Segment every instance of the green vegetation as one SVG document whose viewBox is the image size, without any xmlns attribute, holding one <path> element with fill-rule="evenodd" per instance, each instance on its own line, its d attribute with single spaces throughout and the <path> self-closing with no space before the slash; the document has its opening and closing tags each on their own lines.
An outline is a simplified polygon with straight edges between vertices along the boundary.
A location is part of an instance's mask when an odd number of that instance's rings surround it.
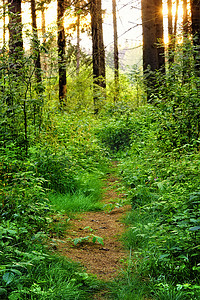
<svg viewBox="0 0 200 300">
<path fill-rule="evenodd" d="M 199 80 L 194 71 L 192 57 L 187 73 L 183 75 L 182 61 L 187 49 L 183 48 L 177 53 L 173 64 L 165 74 L 156 74 L 156 92 L 151 94 L 152 105 L 146 104 L 144 100 L 145 90 L 138 71 L 134 70 L 120 77 L 119 101 L 113 105 L 112 99 L 113 85 L 109 79 L 106 105 L 103 101 L 99 104 L 99 116 L 93 116 L 91 86 L 87 78 L 89 71 L 84 69 L 80 76 L 75 80 L 69 74 L 69 99 L 66 109 L 61 112 L 57 100 L 57 79 L 52 63 L 51 76 L 44 81 L 45 91 L 41 96 L 29 75 L 32 71 L 31 57 L 25 56 L 23 75 L 15 81 L 16 74 L 6 71 L 9 65 L 7 54 L 1 57 L 1 64 L 6 76 L 1 76 L 0 135 L 0 298 L 4 300 L 45 299 L 91 299 L 94 292 L 106 288 L 110 299 L 146 299 L 165 300 L 169 299 L 196 300 L 200 299 L 200 245 L 200 206 L 199 101 Z M 103 182 L 110 170 L 110 159 L 117 159 L 119 163 L 119 175 L 123 179 L 124 189 L 133 208 L 124 221 L 127 226 L 127 230 L 122 239 L 130 254 L 123 266 L 123 270 L 118 278 L 106 284 L 87 274 L 81 266 L 75 263 L 53 255 L 48 248 L 49 237 L 54 235 L 60 236 L 74 212 L 104 210 L 111 212 L 113 208 L 123 205 L 123 201 L 117 201 L 104 207 L 100 202 Z M 90 232 L 87 237 L 73 239 L 74 245 L 90 241 L 103 244 L 103 239 Z M 68 217 L 62 222 L 54 222 L 62 214 Z"/>
<path fill-rule="evenodd" d="M 199 172 L 200 168 L 200 155 L 195 143 L 191 144 L 183 144 L 181 135 L 178 143 L 180 146 L 169 152 L 167 146 L 163 152 L 163 139 L 160 143 L 160 128 L 161 120 L 166 122 L 158 107 L 146 106 L 129 113 L 129 128 L 134 128 L 130 133 L 130 147 L 121 153 L 121 163 L 119 167 L 124 180 L 125 185 L 128 190 L 128 197 L 132 205 L 132 210 L 125 219 L 127 230 L 123 238 L 126 247 L 131 252 L 127 265 L 127 271 L 112 285 L 114 299 L 131 299 L 131 293 L 137 295 L 134 299 L 140 299 L 148 293 L 153 299 L 200 299 L 199 270 L 200 272 L 199 257 L 200 220 L 199 218 L 200 184 Z M 117 123 L 128 120 L 119 113 Z M 107 123 L 107 127 L 112 126 L 115 116 Z M 168 136 L 164 134 L 165 143 L 168 144 Z M 116 146 L 117 136 L 112 144 Z M 123 140 L 119 138 L 119 148 Z M 120 130 L 118 136 L 124 136 Z M 104 143 L 109 142 L 104 138 Z M 105 131 L 101 134 L 104 137 Z M 124 132 L 126 137 L 126 129 Z"/>
<path fill-rule="evenodd" d="M 108 160 L 103 156 L 105 152 L 103 148 L 98 145 L 96 138 L 92 132 L 91 125 L 96 120 L 85 115 L 83 124 L 77 115 L 68 115 L 64 117 L 56 115 L 48 120 L 48 127 L 40 133 L 40 139 L 30 145 L 28 156 L 23 156 L 14 143 L 10 144 L 5 147 L 2 142 L 1 152 L 0 177 L 1 190 L 0 217 L 1 222 L 0 229 L 0 299 L 88 299 L 90 294 L 100 288 L 101 284 L 94 277 L 87 274 L 82 267 L 74 263 L 52 255 L 46 245 L 49 237 L 53 234 L 60 236 L 67 224 L 54 222 L 56 215 L 64 212 L 68 213 L 76 211 L 97 210 L 102 209 L 98 201 L 101 199 L 101 178 L 108 168 Z M 93 242 L 103 242 L 100 237 L 93 235 Z"/>
</svg>

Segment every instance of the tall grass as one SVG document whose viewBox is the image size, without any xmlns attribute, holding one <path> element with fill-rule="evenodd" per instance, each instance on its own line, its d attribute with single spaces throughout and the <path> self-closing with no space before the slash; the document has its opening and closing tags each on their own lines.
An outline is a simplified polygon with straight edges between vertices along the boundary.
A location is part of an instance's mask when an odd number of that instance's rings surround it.
<svg viewBox="0 0 200 300">
<path fill-rule="evenodd" d="M 100 203 L 101 197 L 102 199 L 101 192 L 102 182 L 98 174 L 93 174 L 85 173 L 77 178 L 77 190 L 73 193 L 67 193 L 63 194 L 56 192 L 50 192 L 48 196 L 50 202 L 54 209 L 61 212 L 71 212 L 90 211 L 94 211 L 102 209 L 102 204 Z"/>
<path fill-rule="evenodd" d="M 101 203 L 96 201 L 96 199 L 94 199 L 93 195 L 90 195 L 86 196 L 82 191 L 78 191 L 73 194 L 68 193 L 68 194 L 49 193 L 48 197 L 52 206 L 58 211 L 63 212 L 74 212 L 89 211 L 93 211 L 100 210 L 102 207 Z"/>
</svg>

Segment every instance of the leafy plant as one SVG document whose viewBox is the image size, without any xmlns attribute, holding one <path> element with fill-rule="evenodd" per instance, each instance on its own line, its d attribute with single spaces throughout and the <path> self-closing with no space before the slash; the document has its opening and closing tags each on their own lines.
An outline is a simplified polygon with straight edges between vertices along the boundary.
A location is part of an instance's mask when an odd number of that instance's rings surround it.
<svg viewBox="0 0 200 300">
<path fill-rule="evenodd" d="M 104 245 L 103 240 L 103 238 L 95 235 L 93 234 L 91 234 L 85 237 L 81 237 L 73 239 L 74 244 L 75 246 L 79 243 L 91 242 L 94 244 L 97 242 L 102 245 Z"/>
<path fill-rule="evenodd" d="M 97 135 L 98 137 L 107 148 L 112 152 L 118 152 L 119 150 L 123 150 L 129 147 L 131 143 L 131 136 L 134 129 L 132 125 L 131 119 L 128 114 L 124 115 L 118 116 L 113 116 L 109 121 L 106 119 L 97 130 Z"/>
</svg>

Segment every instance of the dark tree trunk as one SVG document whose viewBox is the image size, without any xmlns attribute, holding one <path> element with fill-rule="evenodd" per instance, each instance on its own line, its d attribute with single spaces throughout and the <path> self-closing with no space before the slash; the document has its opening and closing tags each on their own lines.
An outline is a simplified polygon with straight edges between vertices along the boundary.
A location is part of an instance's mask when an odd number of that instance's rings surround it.
<svg viewBox="0 0 200 300">
<path fill-rule="evenodd" d="M 158 67 L 158 60 L 156 42 L 157 44 L 156 29 L 155 10 L 155 6 L 154 1 L 144 0 L 142 0 L 142 16 L 143 36 L 143 67 L 144 71 L 148 71 L 149 66 L 152 71 L 154 71 L 159 68 Z"/>
<path fill-rule="evenodd" d="M 57 0 L 57 15 L 58 35 L 57 41 L 58 47 L 58 59 L 59 79 L 59 98 L 61 109 L 67 104 L 65 102 L 66 98 L 66 83 L 67 85 L 66 78 L 66 64 L 65 60 L 66 44 L 64 22 L 65 2 L 62 0 Z"/>
<path fill-rule="evenodd" d="M 103 24 L 102 15 L 101 0 L 99 0 L 97 1 L 98 19 L 98 24 L 99 28 L 98 32 L 99 38 L 99 61 L 100 71 L 99 73 L 101 77 L 100 84 L 100 85 L 102 88 L 106 88 L 105 73 L 105 51 L 103 37 Z"/>
<path fill-rule="evenodd" d="M 190 78 L 191 74 L 191 66 L 190 59 L 188 56 L 187 50 L 187 46 L 189 43 L 191 47 L 191 44 L 188 38 L 189 29 L 188 24 L 188 13 L 187 4 L 187 0 L 183 0 L 183 41 L 184 45 L 183 54 L 183 62 L 182 79 L 182 83 L 183 83 L 188 79 L 186 78 Z"/>
<path fill-rule="evenodd" d="M 169 40 L 172 35 L 173 33 L 173 24 L 172 9 L 172 0 L 168 0 L 167 2 L 168 10 L 168 32 Z"/>
<path fill-rule="evenodd" d="M 21 8 L 21 0 L 8 0 L 9 20 L 9 53 L 12 60 L 13 58 L 13 63 L 15 63 L 14 68 L 17 68 L 21 66 L 21 62 L 20 61 L 23 55 L 23 48 L 22 29 Z"/>
<path fill-rule="evenodd" d="M 91 18 L 92 40 L 92 48 L 93 66 L 94 88 L 96 91 L 95 86 L 98 86 L 104 89 L 105 89 L 106 85 L 105 78 L 105 52 L 103 40 L 102 16 L 101 4 L 101 0 L 92 0 L 90 9 L 91 11 Z M 94 92 L 94 105 L 95 109 L 94 110 L 95 114 L 97 114 L 99 109 L 98 104 L 98 97 L 96 92 Z M 101 91 L 97 91 L 101 93 L 103 92 Z"/>
<path fill-rule="evenodd" d="M 43 91 L 42 82 L 41 62 L 39 43 L 37 27 L 36 16 L 36 5 L 35 0 L 31 0 L 31 10 L 32 22 L 33 40 L 32 39 L 33 47 L 33 55 L 35 67 L 35 74 L 38 86 L 37 88 L 37 92 L 40 93 Z"/>
<path fill-rule="evenodd" d="M 196 49 L 195 56 L 195 65 L 196 73 L 200 78 L 200 0 L 191 0 L 190 5 L 191 3 L 191 13 L 192 25 L 193 43 Z"/>
<path fill-rule="evenodd" d="M 163 10 L 162 0 L 154 0 L 155 6 L 155 13 L 156 31 L 157 49 L 158 65 L 158 69 L 165 73 L 165 58 L 164 39 L 163 23 L 163 19 L 162 8 Z"/>
<path fill-rule="evenodd" d="M 21 8 L 21 0 L 8 0 L 9 23 L 9 69 L 10 75 L 14 76 L 13 77 L 13 81 L 20 79 L 22 74 L 21 73 L 23 54 L 23 48 L 22 29 Z M 14 95 L 10 94 L 9 95 L 6 99 L 6 100 L 8 107 L 8 116 L 13 115 L 14 117 L 13 100 L 13 96 Z"/>
<path fill-rule="evenodd" d="M 172 8 L 172 0 L 168 0 L 167 4 L 168 6 L 168 57 L 169 63 L 173 63 L 174 59 L 173 50 L 174 39 L 173 32 L 173 25 Z"/>
<path fill-rule="evenodd" d="M 154 73 L 157 69 L 158 70 L 164 71 L 164 48 L 157 45 L 159 41 L 163 43 L 163 18 L 161 14 L 162 8 L 162 0 L 155 0 L 151 1 L 147 0 L 142 0 L 141 5 L 142 3 L 142 16 L 143 38 L 143 70 L 146 77 L 147 91 L 147 100 L 151 102 L 151 97 L 152 93 L 156 95 L 156 83 Z"/>
<path fill-rule="evenodd" d="M 119 88 L 119 62 L 118 47 L 118 43 L 117 26 L 116 9 L 116 0 L 112 0 L 113 14 L 113 22 L 114 40 L 114 75 L 115 89 L 114 101 L 115 103 L 118 98 Z"/>
</svg>

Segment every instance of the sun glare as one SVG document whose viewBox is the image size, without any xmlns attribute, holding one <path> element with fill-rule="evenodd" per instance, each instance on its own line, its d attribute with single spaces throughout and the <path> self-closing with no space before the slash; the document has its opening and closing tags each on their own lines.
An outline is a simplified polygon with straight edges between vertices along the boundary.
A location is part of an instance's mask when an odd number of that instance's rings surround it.
<svg viewBox="0 0 200 300">
<path fill-rule="evenodd" d="M 164 43 L 167 44 L 168 44 L 169 40 L 168 33 L 168 13 L 167 0 L 165 0 L 163 4 L 163 8 L 164 26 Z M 181 0 L 179 1 L 178 12 L 178 17 L 177 22 L 178 26 L 177 31 L 179 34 L 181 27 L 182 29 L 183 11 L 183 1 Z M 172 1 L 172 10 L 173 26 L 174 24 L 174 23 L 176 12 L 176 0 Z M 189 0 L 188 3 L 188 11 L 190 14 L 190 9 Z"/>
</svg>

